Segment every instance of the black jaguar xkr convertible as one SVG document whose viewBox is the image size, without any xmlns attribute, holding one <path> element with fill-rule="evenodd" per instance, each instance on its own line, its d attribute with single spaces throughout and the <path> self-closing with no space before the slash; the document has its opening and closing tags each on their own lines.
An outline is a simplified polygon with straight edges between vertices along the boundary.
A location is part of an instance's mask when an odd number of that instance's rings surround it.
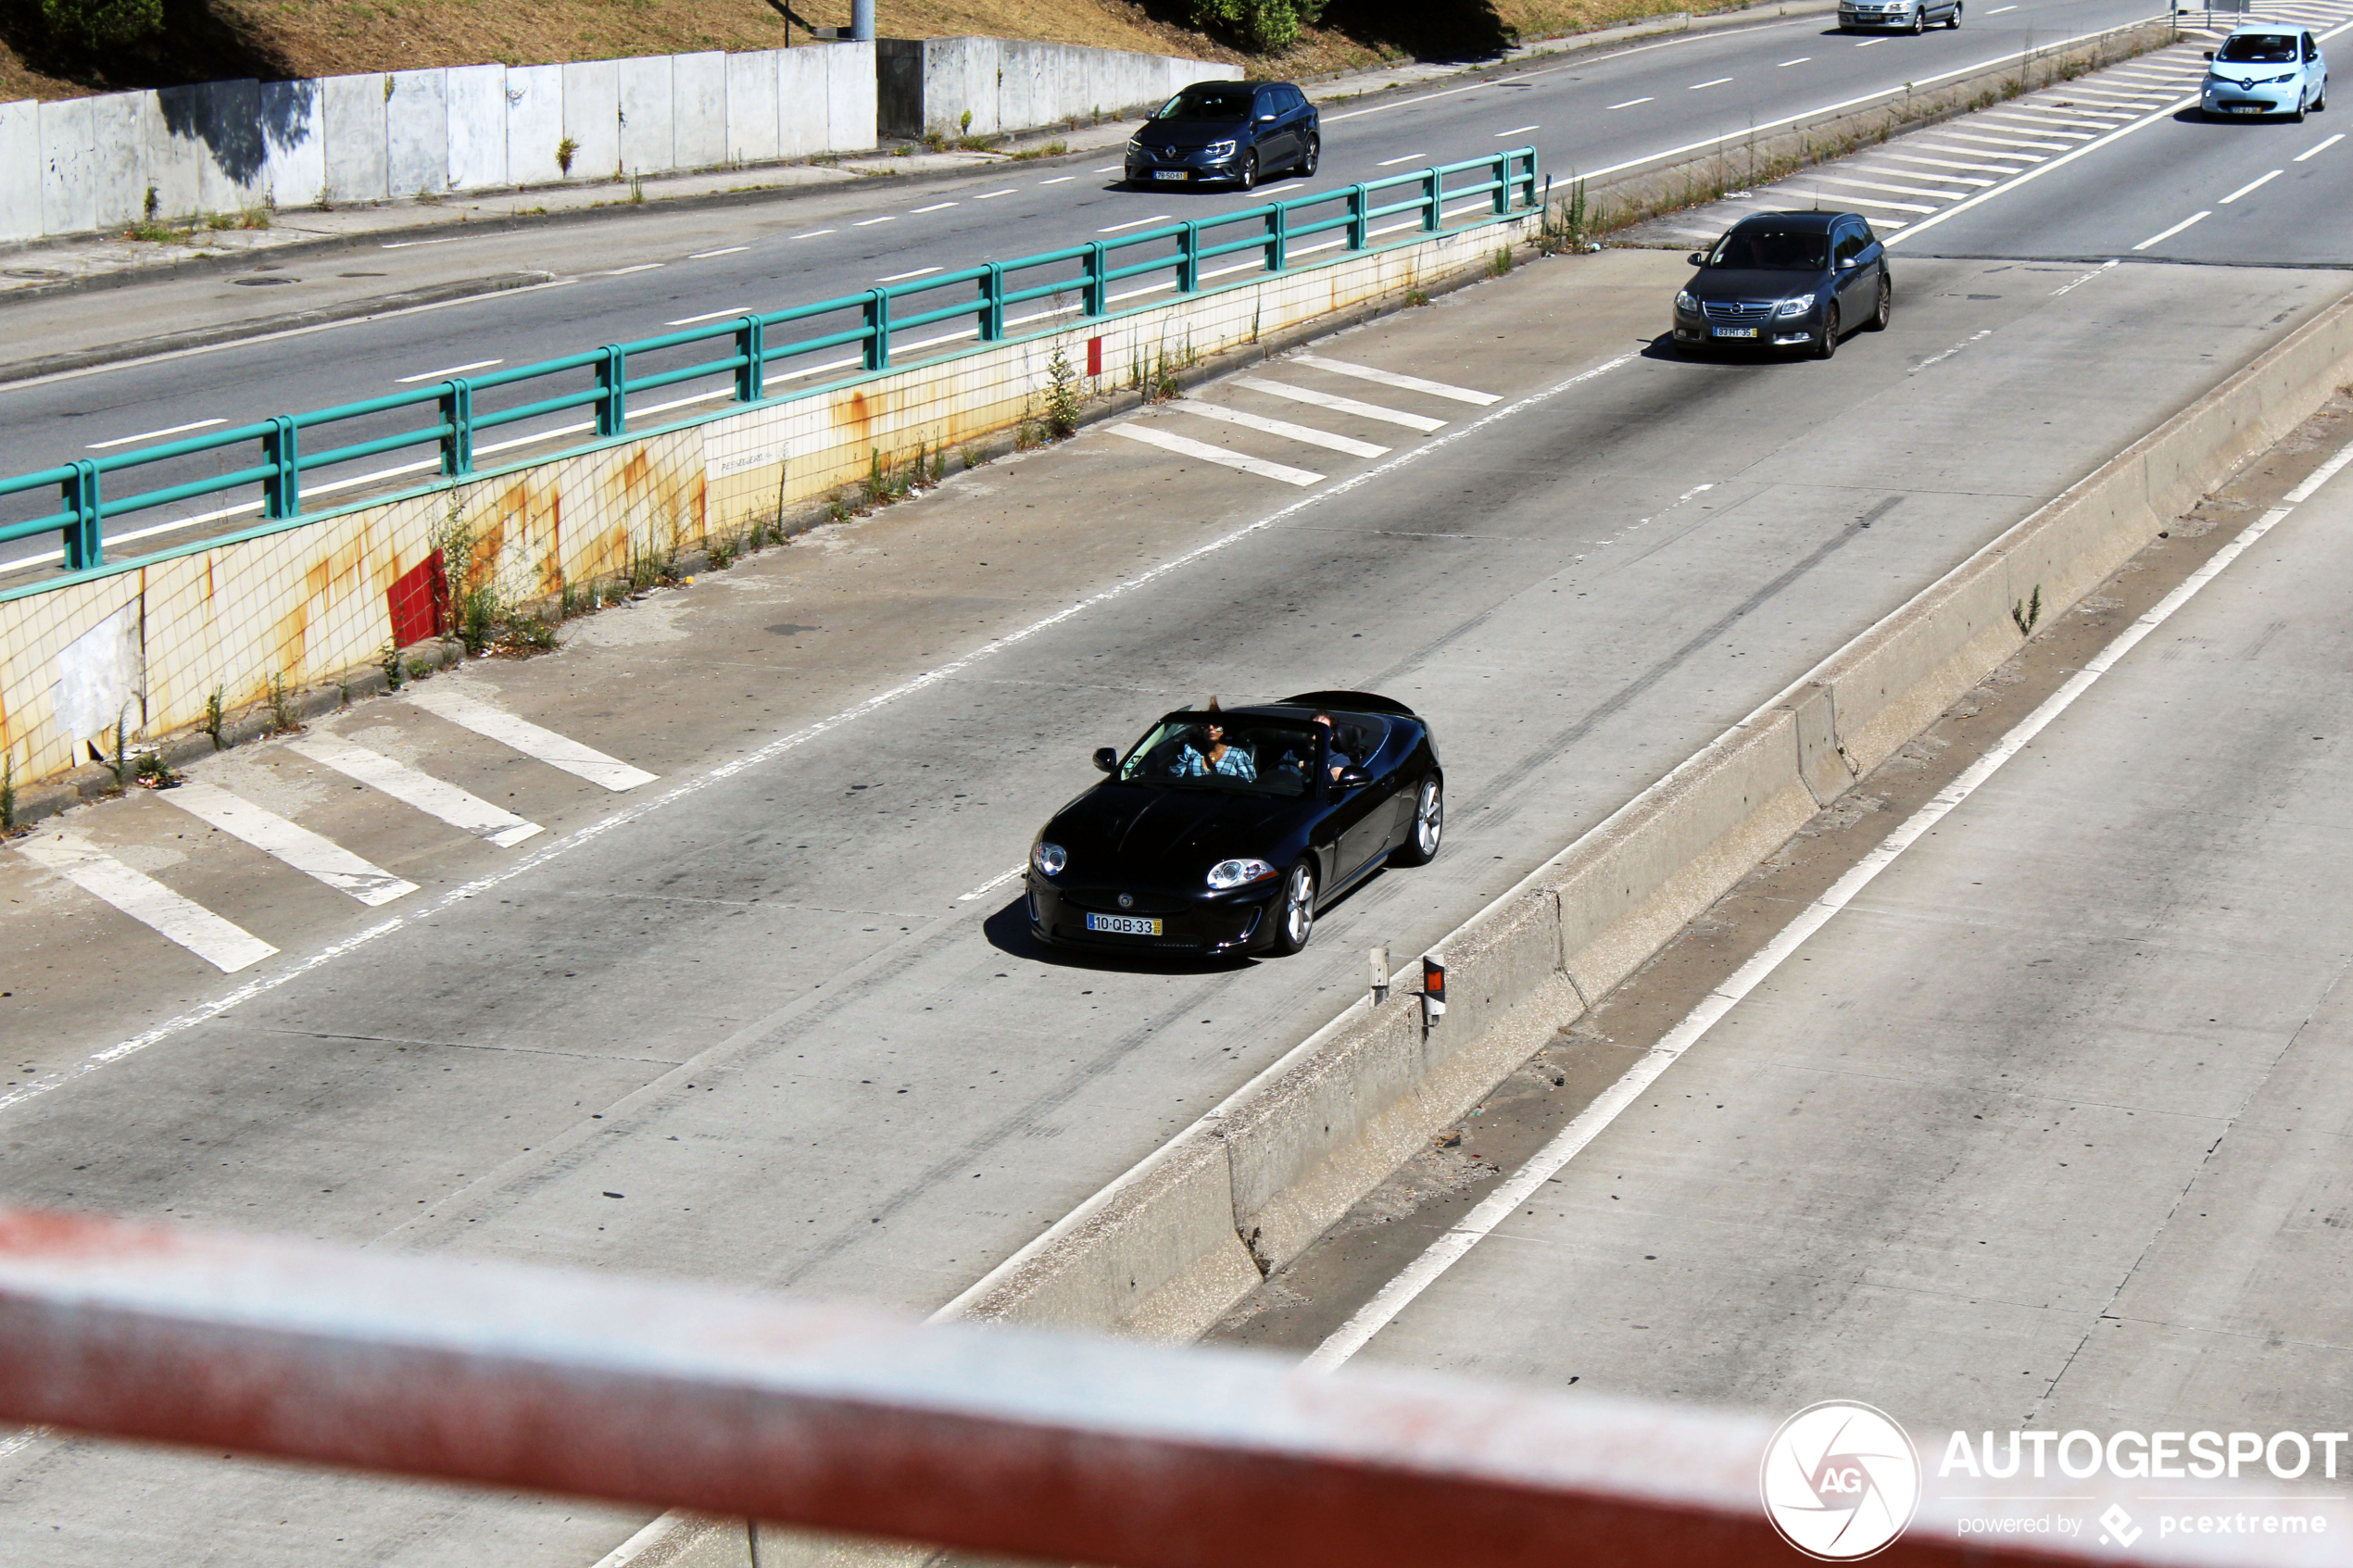
<svg viewBox="0 0 2353 1568">
<path fill-rule="evenodd" d="M 1442 830 L 1442 774 L 1428 726 L 1404 705 L 1371 693 L 1312 692 L 1265 706 L 1170 712 L 1123 757 L 1108 746 L 1095 753 L 1095 764 L 1112 777 L 1071 800 L 1044 826 L 1032 847 L 1026 887 L 1034 932 L 1048 942 L 1076 946 L 1204 953 L 1244 951 L 1297 952 L 1308 940 L 1318 909 L 1385 864 L 1423 865 L 1438 851 Z"/>
</svg>

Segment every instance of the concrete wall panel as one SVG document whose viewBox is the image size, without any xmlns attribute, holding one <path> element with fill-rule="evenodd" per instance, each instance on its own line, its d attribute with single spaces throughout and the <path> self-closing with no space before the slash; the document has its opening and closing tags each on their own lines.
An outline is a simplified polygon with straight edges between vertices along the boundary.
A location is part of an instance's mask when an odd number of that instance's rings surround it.
<svg viewBox="0 0 2353 1568">
<path fill-rule="evenodd" d="M 316 204 L 327 181 L 321 82 L 306 80 L 259 84 L 258 102 L 265 161 L 258 187 L 262 199 L 288 208 Z"/>
<path fill-rule="evenodd" d="M 396 198 L 439 193 L 447 188 L 448 169 L 447 70 L 430 69 L 392 73 L 392 92 L 384 101 L 388 191 Z"/>
<path fill-rule="evenodd" d="M 506 70 L 501 64 L 452 68 L 447 72 L 446 88 L 447 161 L 445 179 L 450 189 L 475 190 L 503 187 L 511 182 L 508 172 Z"/>
<path fill-rule="evenodd" d="M 680 55 L 672 57 L 673 118 L 672 167 L 678 169 L 713 168 L 727 160 L 727 56 L 714 52 Z"/>
<path fill-rule="evenodd" d="M 558 64 L 506 69 L 504 98 L 507 172 L 509 182 L 518 185 L 548 184 L 565 178 L 559 160 L 560 144 L 564 135 L 563 68 Z M 574 171 L 581 168 L 576 158 Z"/>
<path fill-rule="evenodd" d="M 92 99 L 97 227 L 109 230 L 129 224 L 142 218 L 146 180 L 144 130 L 151 93 L 107 94 Z"/>
<path fill-rule="evenodd" d="M 778 157 L 806 157 L 826 150 L 826 112 L 829 72 L 825 46 L 812 45 L 778 51 Z"/>
<path fill-rule="evenodd" d="M 377 73 L 325 78 L 319 82 L 325 144 L 324 184 L 331 202 L 360 202 L 384 200 L 389 191 L 386 138 L 386 77 Z"/>
<path fill-rule="evenodd" d="M 1000 57 L 1000 41 L 983 36 L 930 39 L 923 44 L 922 129 L 953 137 L 963 133 L 963 113 L 971 111 L 970 134 L 993 134 L 999 128 L 997 78 Z"/>
<path fill-rule="evenodd" d="M 96 227 L 95 173 L 94 149 L 94 120 L 89 98 L 42 103 L 37 115 L 42 232 L 48 234 L 84 232 Z"/>
<path fill-rule="evenodd" d="M 725 58 L 725 159 L 740 164 L 774 160 L 778 155 L 779 139 L 777 50 L 727 55 Z"/>
<path fill-rule="evenodd" d="M 826 150 L 840 152 L 871 150 L 877 146 L 877 99 L 874 45 L 852 42 L 824 46 L 827 63 L 826 117 Z"/>
<path fill-rule="evenodd" d="M 156 193 L 157 213 L 164 218 L 183 218 L 198 210 L 202 185 L 201 166 L 206 157 L 201 144 L 193 137 L 174 133 L 174 119 L 185 121 L 184 105 L 175 107 L 175 98 L 185 92 L 182 89 L 165 89 L 146 96 L 141 103 L 143 124 L 141 139 L 148 182 Z"/>
<path fill-rule="evenodd" d="M 31 100 L 0 104 L 0 241 L 30 240 L 41 233 L 41 189 L 38 106 Z"/>
<path fill-rule="evenodd" d="M 620 165 L 631 174 L 659 172 L 673 168 L 673 57 L 662 56 L 619 60 Z"/>
<path fill-rule="evenodd" d="M 562 136 L 576 143 L 571 178 L 592 180 L 610 178 L 622 167 L 620 131 L 619 61 L 600 61 L 562 65 Z"/>
<path fill-rule="evenodd" d="M 1000 44 L 998 119 L 999 129 L 1009 131 L 1043 126 L 1052 118 L 1049 45 L 1021 41 L 1005 41 Z"/>
</svg>

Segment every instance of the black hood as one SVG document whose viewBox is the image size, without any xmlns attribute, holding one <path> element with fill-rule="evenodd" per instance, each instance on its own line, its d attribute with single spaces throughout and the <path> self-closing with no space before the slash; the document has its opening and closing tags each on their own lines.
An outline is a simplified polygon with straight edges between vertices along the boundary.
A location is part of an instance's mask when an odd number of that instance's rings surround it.
<svg viewBox="0 0 2353 1568">
<path fill-rule="evenodd" d="M 1069 856 L 1065 872 L 1054 880 L 1075 885 L 1152 884 L 1193 892 L 1214 862 L 1234 856 L 1272 855 L 1277 847 L 1265 840 L 1282 820 L 1296 815 L 1298 800 L 1208 789 L 1110 783 L 1092 789 L 1070 803 L 1050 822 L 1040 836 L 1062 847 Z"/>
<path fill-rule="evenodd" d="M 1830 282 L 1828 271 L 1779 269 L 1727 269 L 1701 268 L 1686 286 L 1694 298 L 1704 301 L 1780 299 L 1825 290 Z"/>
<path fill-rule="evenodd" d="M 1217 120 L 1184 119 L 1147 121 L 1136 136 L 1139 142 L 1149 147 L 1175 150 L 1190 150 L 1217 142 L 1239 139 L 1248 128 L 1250 121 L 1239 119 L 1228 121 Z"/>
</svg>

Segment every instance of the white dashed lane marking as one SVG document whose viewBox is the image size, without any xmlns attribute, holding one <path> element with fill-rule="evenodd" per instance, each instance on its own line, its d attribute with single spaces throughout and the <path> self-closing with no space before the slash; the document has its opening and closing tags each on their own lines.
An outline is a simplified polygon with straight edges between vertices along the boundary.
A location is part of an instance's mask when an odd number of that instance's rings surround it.
<svg viewBox="0 0 2353 1568">
<path fill-rule="evenodd" d="M 434 715 L 540 761 L 619 793 L 651 782 L 658 777 L 572 739 L 524 720 L 487 701 L 456 689 L 446 682 L 437 682 L 407 693 L 409 701 Z"/>
<path fill-rule="evenodd" d="M 1297 355 L 1290 362 L 1338 374 L 1479 407 L 1491 406 L 1502 401 L 1501 396 L 1445 383 L 1313 355 Z"/>
<path fill-rule="evenodd" d="M 188 779 L 170 790 L 157 792 L 162 799 L 296 870 L 373 908 L 417 890 L 417 885 L 386 872 L 320 834 L 208 783 Z"/>
<path fill-rule="evenodd" d="M 34 863 L 54 872 L 225 972 L 234 973 L 278 952 L 277 948 L 110 856 L 75 835 L 47 832 L 19 843 L 18 851 Z"/>
<path fill-rule="evenodd" d="M 1169 411 L 1204 418 L 1363 458 L 1376 458 L 1386 454 L 1390 448 L 1288 421 L 1253 415 L 1215 405 L 1188 399 L 1167 405 Z"/>
<path fill-rule="evenodd" d="M 1290 400 L 1428 433 L 1443 428 L 1445 421 L 1305 388 L 1252 377 L 1239 377 L 1236 382 L 1237 386 Z"/>
<path fill-rule="evenodd" d="M 1326 475 L 1253 458 L 1138 424 L 1121 423 L 1109 427 L 1112 433 L 1184 457 L 1190 458 L 1302 487 L 1320 483 Z"/>
<path fill-rule="evenodd" d="M 506 848 L 543 832 L 542 828 L 461 788 L 330 733 L 319 731 L 287 743 L 290 749 L 459 829 Z"/>
</svg>

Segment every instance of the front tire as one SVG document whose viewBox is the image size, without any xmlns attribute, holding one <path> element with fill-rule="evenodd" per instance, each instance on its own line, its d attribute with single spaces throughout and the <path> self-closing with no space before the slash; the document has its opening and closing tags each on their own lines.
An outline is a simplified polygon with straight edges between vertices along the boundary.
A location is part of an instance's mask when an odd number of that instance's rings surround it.
<svg viewBox="0 0 2353 1568">
<path fill-rule="evenodd" d="M 1277 926 L 1271 951 L 1277 956 L 1291 956 L 1303 949 L 1312 935 L 1315 919 L 1315 873 L 1311 860 L 1302 859 L 1286 874 L 1283 892 L 1275 912 Z"/>
<path fill-rule="evenodd" d="M 1260 179 L 1258 154 L 1253 149 L 1246 155 L 1239 179 L 1239 188 L 1244 191 L 1255 190 Z"/>
<path fill-rule="evenodd" d="M 1879 288 L 1875 310 L 1871 319 L 1865 324 L 1867 330 L 1877 332 L 1885 331 L 1892 321 L 1892 281 L 1882 274 Z"/>
<path fill-rule="evenodd" d="M 1299 173 L 1304 178 L 1313 178 L 1316 171 L 1320 156 L 1320 136 L 1311 135 L 1306 140 L 1302 157 L 1297 166 Z"/>
<path fill-rule="evenodd" d="M 1815 351 L 1815 358 L 1827 361 L 1833 358 L 1837 348 L 1841 328 L 1840 311 L 1834 303 L 1826 307 L 1822 338 Z"/>
<path fill-rule="evenodd" d="M 1392 857 L 1393 863 L 1403 867 L 1416 867 L 1428 864 L 1435 856 L 1442 840 L 1443 825 L 1442 784 L 1435 774 L 1425 778 L 1416 790 L 1413 820 L 1405 843 Z"/>
<path fill-rule="evenodd" d="M 1922 0 L 1913 13 L 1909 32 L 1915 37 L 1923 35 L 1927 29 L 1926 9 L 1926 0 Z"/>
<path fill-rule="evenodd" d="M 1963 6 L 1957 0 L 1950 16 L 1945 24 L 1948 30 L 1957 31 L 1962 26 Z"/>
</svg>

